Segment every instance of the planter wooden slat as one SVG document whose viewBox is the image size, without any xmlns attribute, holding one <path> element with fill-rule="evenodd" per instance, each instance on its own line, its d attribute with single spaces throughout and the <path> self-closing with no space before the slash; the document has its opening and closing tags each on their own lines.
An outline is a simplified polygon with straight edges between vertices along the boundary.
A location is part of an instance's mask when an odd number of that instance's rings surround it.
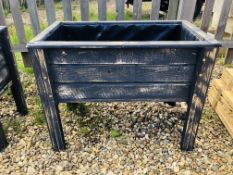
<svg viewBox="0 0 233 175">
<path fill-rule="evenodd" d="M 74 23 L 70 22 L 63 22 L 55 24 L 35 38 L 28 46 L 30 52 L 33 57 L 34 70 L 40 94 L 46 115 L 51 139 L 54 149 L 61 150 L 65 148 L 65 144 L 59 112 L 57 108 L 59 103 L 92 102 L 137 101 L 187 102 L 189 106 L 182 136 L 181 149 L 188 151 L 193 149 L 198 126 L 203 108 L 216 55 L 210 55 L 211 50 L 220 46 L 218 42 L 188 22 L 184 21 L 142 22 L 101 22 L 97 23 L 89 22 Z M 174 36 L 174 32 L 180 34 Z"/>
</svg>

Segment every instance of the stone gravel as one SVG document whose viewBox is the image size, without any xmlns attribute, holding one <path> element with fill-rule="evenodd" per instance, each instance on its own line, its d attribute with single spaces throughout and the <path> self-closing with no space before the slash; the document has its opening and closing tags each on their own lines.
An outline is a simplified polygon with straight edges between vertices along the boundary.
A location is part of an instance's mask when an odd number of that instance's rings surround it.
<svg viewBox="0 0 233 175">
<path fill-rule="evenodd" d="M 31 75 L 23 75 L 22 80 L 24 84 L 27 96 L 27 101 L 30 112 L 26 117 L 22 117 L 16 112 L 13 101 L 9 95 L 0 98 L 0 118 L 3 123 L 7 121 L 20 121 L 20 126 L 16 124 L 9 127 L 7 134 L 9 145 L 4 152 L 0 153 L 0 174 L 4 175 L 8 174 L 17 175 L 25 174 L 30 175 L 49 175 L 60 174 L 64 175 L 79 174 L 95 174 L 106 175 L 121 174 L 125 175 L 130 174 L 140 175 L 167 174 L 192 175 L 199 174 L 210 174 L 233 175 L 233 143 L 232 139 L 219 119 L 207 104 L 204 111 L 197 138 L 195 150 L 191 152 L 182 152 L 179 147 L 183 122 L 185 117 L 186 105 L 182 103 L 178 103 L 175 107 L 169 106 L 168 104 L 151 102 L 119 103 L 87 103 L 83 114 L 80 110 L 68 111 L 66 105 L 60 105 L 60 107 L 65 136 L 67 143 L 67 150 L 60 152 L 55 152 L 52 150 L 46 124 L 39 125 L 35 120 L 35 113 L 37 93 L 33 76 Z"/>
</svg>

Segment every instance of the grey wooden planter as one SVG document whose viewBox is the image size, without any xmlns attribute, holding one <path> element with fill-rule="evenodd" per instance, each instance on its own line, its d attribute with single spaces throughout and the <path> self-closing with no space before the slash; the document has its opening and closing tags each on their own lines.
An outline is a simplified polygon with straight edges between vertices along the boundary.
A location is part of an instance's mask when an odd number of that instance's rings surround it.
<svg viewBox="0 0 233 175">
<path fill-rule="evenodd" d="M 17 111 L 24 115 L 27 113 L 27 108 L 26 103 L 24 97 L 23 90 L 20 81 L 14 58 L 14 56 L 11 50 L 10 41 L 9 43 L 7 28 L 3 26 L 0 26 L 0 95 L 2 95 L 8 87 L 10 87 L 17 107 Z M 6 147 L 7 143 L 4 133 L 3 132 L 2 125 L 0 122 L 0 150 L 4 149 Z"/>
<path fill-rule="evenodd" d="M 56 22 L 30 42 L 27 46 L 32 56 L 33 65 L 37 83 L 47 120 L 50 135 L 54 149 L 59 150 L 65 149 L 65 142 L 60 118 L 58 108 L 58 103 L 89 102 L 138 101 L 187 102 L 189 106 L 182 136 L 181 143 L 182 150 L 193 150 L 194 143 L 212 71 L 215 61 L 215 55 L 209 54 L 213 49 L 220 47 L 219 43 L 186 21 L 154 21 L 146 22 L 141 22 Z"/>
</svg>

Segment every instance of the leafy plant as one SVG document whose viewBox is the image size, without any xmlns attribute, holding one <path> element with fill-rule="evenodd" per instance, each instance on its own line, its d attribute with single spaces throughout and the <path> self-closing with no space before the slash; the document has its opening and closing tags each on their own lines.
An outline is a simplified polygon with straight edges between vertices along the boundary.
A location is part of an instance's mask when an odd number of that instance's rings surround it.
<svg viewBox="0 0 233 175">
<path fill-rule="evenodd" d="M 121 135 L 121 134 L 118 130 L 114 129 L 111 130 L 111 136 L 114 138 L 122 136 Z"/>
</svg>

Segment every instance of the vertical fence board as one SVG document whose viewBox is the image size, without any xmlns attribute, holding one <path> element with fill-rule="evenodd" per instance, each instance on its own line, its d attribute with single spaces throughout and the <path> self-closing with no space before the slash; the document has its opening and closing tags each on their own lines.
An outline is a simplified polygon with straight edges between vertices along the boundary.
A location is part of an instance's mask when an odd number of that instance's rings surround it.
<svg viewBox="0 0 233 175">
<path fill-rule="evenodd" d="M 188 20 L 188 21 L 192 22 L 194 15 L 196 5 L 196 1 L 198 0 L 180 0 L 178 14 L 178 19 L 184 20 Z"/>
<path fill-rule="evenodd" d="M 221 13 L 218 24 L 215 36 L 215 39 L 219 40 L 223 40 L 222 39 L 224 35 L 226 26 L 228 19 L 229 13 L 231 8 L 232 2 L 232 0 L 224 0 L 222 8 Z M 229 49 L 226 56 L 225 60 L 225 64 L 231 62 L 233 55 L 233 49 Z M 232 39 L 233 41 L 233 38 Z"/>
<path fill-rule="evenodd" d="M 133 3 L 133 19 L 136 20 L 140 20 L 142 15 L 142 0 L 134 0 Z"/>
<path fill-rule="evenodd" d="M 62 0 L 63 6 L 64 15 L 64 19 L 67 21 L 72 21 L 72 13 L 71 0 Z"/>
<path fill-rule="evenodd" d="M 12 15 L 16 30 L 18 38 L 20 42 L 20 44 L 25 45 L 26 45 L 26 39 L 24 27 L 23 21 L 21 15 L 20 9 L 20 5 L 18 0 L 9 0 L 10 6 L 10 8 Z M 31 60 L 29 55 L 27 54 L 29 53 L 23 53 L 22 51 L 23 61 L 25 66 L 28 67 L 26 66 L 31 66 Z"/>
<path fill-rule="evenodd" d="M 0 0 L 0 25 L 4 26 L 5 24 L 4 12 L 3 7 L 2 1 Z"/>
<path fill-rule="evenodd" d="M 89 0 L 80 0 L 80 5 L 81 17 L 82 21 L 89 21 Z"/>
<path fill-rule="evenodd" d="M 36 0 L 27 0 L 27 3 L 30 16 L 32 28 L 35 36 L 36 35 L 39 33 L 40 33 L 40 27 L 38 15 L 37 11 L 37 7 Z"/>
<path fill-rule="evenodd" d="M 9 0 L 10 4 L 10 7 L 13 19 L 17 33 L 17 35 L 21 44 L 26 44 L 26 39 L 25 34 L 23 21 L 21 15 L 20 9 L 20 5 L 18 0 Z"/>
<path fill-rule="evenodd" d="M 206 0 L 205 3 L 205 8 L 202 16 L 202 20 L 201 29 L 206 32 L 208 31 L 210 21 L 211 21 L 212 14 L 214 3 L 216 1 L 212 0 Z"/>
<path fill-rule="evenodd" d="M 215 37 L 217 40 L 221 40 L 223 38 L 227 22 L 229 14 L 231 8 L 232 0 L 224 0 L 222 8 L 221 13 L 218 24 L 216 32 Z"/>
<path fill-rule="evenodd" d="M 105 0 L 98 0 L 98 12 L 99 20 L 101 21 L 105 21 L 106 19 L 107 4 L 107 1 Z"/>
<path fill-rule="evenodd" d="M 116 0 L 116 20 L 124 20 L 124 14 L 125 0 Z"/>
<path fill-rule="evenodd" d="M 151 16 L 151 20 L 155 20 L 159 19 L 159 15 L 160 7 L 161 0 L 152 0 Z"/>
<path fill-rule="evenodd" d="M 233 49 L 231 48 L 227 50 L 227 52 L 225 60 L 225 64 L 232 64 L 233 60 Z M 233 42 L 233 37 L 231 39 Z"/>
<path fill-rule="evenodd" d="M 47 0 L 43 1 L 45 2 L 45 7 L 47 15 L 47 20 L 49 25 L 50 25 L 55 21 L 56 21 L 55 11 L 54 6 L 54 0 Z"/>
<path fill-rule="evenodd" d="M 167 17 L 170 21 L 171 20 L 177 19 L 178 10 L 179 4 L 179 0 L 171 0 L 170 2 L 169 0 L 169 5 Z"/>
</svg>

